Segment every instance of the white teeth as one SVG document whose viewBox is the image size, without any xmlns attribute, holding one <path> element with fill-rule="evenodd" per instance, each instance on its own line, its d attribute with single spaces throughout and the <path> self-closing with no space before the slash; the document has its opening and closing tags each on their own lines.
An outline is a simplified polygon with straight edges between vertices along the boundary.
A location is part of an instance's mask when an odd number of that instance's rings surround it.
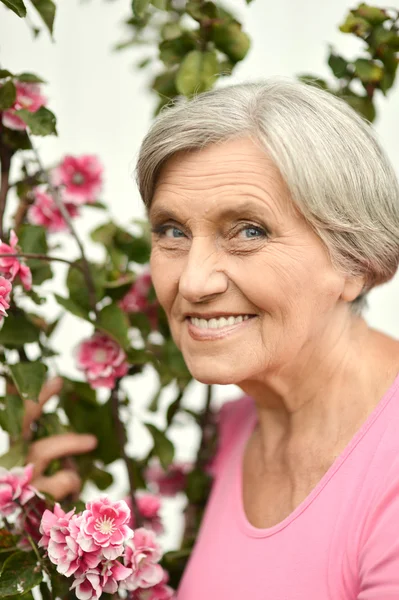
<svg viewBox="0 0 399 600">
<path fill-rule="evenodd" d="M 205 319 L 194 317 L 190 317 L 190 321 L 197 327 L 207 329 L 215 329 L 233 325 L 249 319 L 249 315 L 243 315 L 236 317 L 232 316 L 225 318 L 226 317 L 217 318 Z"/>
</svg>

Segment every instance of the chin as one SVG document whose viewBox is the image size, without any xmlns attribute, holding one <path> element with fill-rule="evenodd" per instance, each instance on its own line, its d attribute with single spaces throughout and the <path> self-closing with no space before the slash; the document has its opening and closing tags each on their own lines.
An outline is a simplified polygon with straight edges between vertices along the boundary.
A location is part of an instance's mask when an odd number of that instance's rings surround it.
<svg viewBox="0 0 399 600">
<path fill-rule="evenodd" d="M 237 377 L 237 371 L 230 365 L 225 366 L 214 364 L 201 365 L 196 361 L 186 361 L 187 366 L 193 378 L 202 383 L 210 385 L 225 385 L 238 384 L 239 381 L 242 381 L 243 377 Z"/>
</svg>

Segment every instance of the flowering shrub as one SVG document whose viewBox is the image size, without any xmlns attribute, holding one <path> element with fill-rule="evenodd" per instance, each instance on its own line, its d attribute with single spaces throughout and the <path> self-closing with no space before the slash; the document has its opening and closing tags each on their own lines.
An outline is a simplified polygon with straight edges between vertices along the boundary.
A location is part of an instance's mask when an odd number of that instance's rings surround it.
<svg viewBox="0 0 399 600">
<path fill-rule="evenodd" d="M 125 214 L 121 225 L 112 221 L 102 200 L 104 168 L 96 155 L 66 156 L 44 166 L 36 147 L 36 137 L 56 134 L 56 117 L 47 106 L 41 78 L 32 73 L 16 73 L 0 68 L 0 358 L 4 392 L 0 399 L 0 427 L 9 434 L 10 450 L 0 457 L 0 598 L 30 597 L 30 590 L 35 588 L 35 597 L 92 600 L 107 592 L 131 600 L 171 600 L 196 538 L 215 469 L 218 417 L 212 406 L 212 387 L 206 387 L 204 409 L 198 412 L 185 408 L 183 396 L 192 378 L 171 338 L 167 320 L 154 295 L 149 268 L 150 237 L 146 224 L 130 221 Z M 145 31 L 159 34 L 158 51 L 149 53 L 164 65 L 150 85 L 159 98 L 155 113 L 179 94 L 190 97 L 214 86 L 218 77 L 228 75 L 246 55 L 251 41 L 234 15 L 214 1 L 164 2 L 157 0 L 133 1 L 127 25 L 132 37 L 120 47 L 145 44 Z M 336 80 L 334 84 L 311 76 L 301 77 L 342 97 L 371 122 L 375 117 L 375 94 L 386 94 L 395 82 L 399 43 L 399 11 L 362 5 L 351 10 L 340 31 L 354 34 L 365 46 L 361 58 L 349 61 L 331 50 L 328 63 Z M 87 481 L 99 489 L 99 498 L 84 504 L 78 493 L 59 502 L 35 489 L 32 465 L 26 466 L 29 444 L 65 432 L 87 433 L 97 438 L 97 446 L 86 455 L 54 460 L 44 469 L 38 459 L 39 483 L 67 468 L 75 470 L 84 487 Z M 138 375 L 149 365 L 159 386 L 147 409 L 156 413 L 164 387 L 171 385 L 177 394 L 167 408 L 164 426 L 143 422 L 152 442 L 147 454 L 129 455 L 126 449 L 127 434 L 126 405 L 134 405 L 126 378 Z M 63 386 L 49 413 L 40 412 L 47 378 L 54 370 L 63 373 L 63 360 L 53 348 L 53 331 L 66 313 L 76 321 L 76 364 L 82 376 L 77 380 L 63 377 Z M 185 493 L 184 531 L 179 549 L 163 555 L 159 538 L 166 528 L 161 518 L 162 497 Z M 168 431 L 181 413 L 201 428 L 200 445 L 192 463 L 175 461 L 175 450 Z M 101 260 L 88 261 L 85 242 L 76 233 L 75 222 L 92 210 L 103 211 L 104 222 L 89 234 L 92 241 L 101 247 Z M 118 460 L 123 461 L 128 479 L 127 499 L 114 501 L 103 494 L 113 481 L 109 466 Z M 52 34 L 56 6 L 52 0 L 31 2 L 44 24 Z M 68 265 L 62 293 L 51 292 L 47 286 L 59 264 Z M 0 0 L 2 4 L 22 18 L 27 14 L 24 0 Z M 54 321 L 49 320 L 46 303 L 51 294 L 61 310 Z M 72 259 L 62 243 L 68 238 L 75 242 L 79 257 Z M 87 339 L 79 335 L 82 321 L 90 329 Z M 29 410 L 36 416 L 26 427 Z M 152 62 L 150 57 L 139 68 Z"/>
</svg>

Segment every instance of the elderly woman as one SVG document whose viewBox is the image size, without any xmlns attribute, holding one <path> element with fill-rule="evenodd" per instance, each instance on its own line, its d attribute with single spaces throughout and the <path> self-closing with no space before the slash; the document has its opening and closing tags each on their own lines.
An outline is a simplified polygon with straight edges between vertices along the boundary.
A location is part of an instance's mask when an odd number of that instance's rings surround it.
<svg viewBox="0 0 399 600">
<path fill-rule="evenodd" d="M 179 103 L 161 113 L 142 144 L 137 167 L 138 186 L 147 208 L 152 229 L 151 269 L 157 296 L 167 315 L 174 339 L 195 379 L 208 384 L 237 384 L 246 396 L 223 406 L 220 449 L 215 463 L 215 480 L 201 529 L 178 592 L 178 600 L 386 600 L 399 598 L 399 342 L 369 327 L 361 315 L 368 290 L 393 278 L 399 263 L 399 190 L 395 175 L 369 126 L 343 101 L 315 87 L 292 81 L 271 80 L 261 83 L 237 85 L 202 94 L 190 102 Z"/>
</svg>

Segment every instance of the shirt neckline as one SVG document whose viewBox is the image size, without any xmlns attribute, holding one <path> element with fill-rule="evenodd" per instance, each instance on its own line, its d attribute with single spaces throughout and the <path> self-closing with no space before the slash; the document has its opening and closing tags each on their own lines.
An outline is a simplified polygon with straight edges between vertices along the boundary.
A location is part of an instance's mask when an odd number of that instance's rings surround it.
<svg viewBox="0 0 399 600">
<path fill-rule="evenodd" d="M 266 528 L 258 528 L 252 525 L 248 520 L 245 513 L 243 502 L 243 476 L 243 462 L 246 445 L 257 424 L 257 416 L 254 403 L 251 404 L 251 411 L 246 426 L 243 427 L 243 433 L 238 445 L 238 451 L 235 459 L 234 488 L 232 497 L 234 502 L 234 507 L 240 528 L 247 536 L 258 538 L 263 538 L 273 536 L 287 527 L 305 511 L 316 498 L 345 461 L 390 401 L 399 386 L 399 373 L 397 373 L 396 378 L 375 407 L 366 420 L 328 470 L 309 494 L 290 514 L 280 522 L 273 526 Z"/>
</svg>

